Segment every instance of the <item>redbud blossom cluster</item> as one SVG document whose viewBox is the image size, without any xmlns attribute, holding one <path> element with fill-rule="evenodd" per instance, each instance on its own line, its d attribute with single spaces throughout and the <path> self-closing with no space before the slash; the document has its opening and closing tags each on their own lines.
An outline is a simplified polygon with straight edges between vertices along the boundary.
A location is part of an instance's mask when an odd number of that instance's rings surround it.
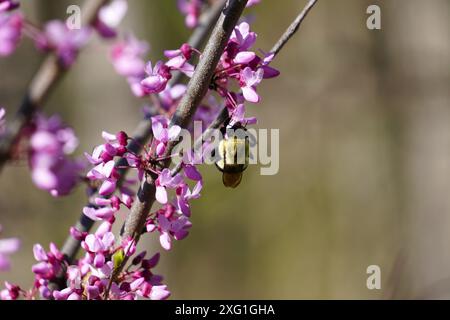
<svg viewBox="0 0 450 320">
<path fill-rule="evenodd" d="M 72 65 L 76 59 L 80 50 L 87 44 L 92 34 L 93 29 L 97 31 L 99 35 L 105 38 L 110 38 L 116 35 L 116 28 L 124 16 L 127 10 L 127 0 L 115 0 L 100 10 L 94 23 L 90 26 L 84 26 L 79 29 L 74 28 L 70 29 L 64 21 L 58 20 L 54 20 L 47 22 L 41 30 L 33 24 L 26 20 L 21 12 L 10 12 L 19 7 L 19 2 L 10 0 L 0 0 L 0 56 L 9 56 L 15 51 L 24 35 L 31 39 L 35 44 L 36 48 L 42 51 L 55 53 L 59 59 L 61 66 L 66 68 Z"/>
<path fill-rule="evenodd" d="M 54 196 L 60 196 L 67 195 L 79 181 L 81 171 L 84 167 L 84 163 L 79 160 L 75 160 L 70 157 L 78 146 L 78 140 L 74 132 L 71 128 L 64 125 L 58 116 L 54 116 L 47 118 L 39 114 L 35 116 L 33 123 L 30 127 L 30 134 L 28 152 L 29 164 L 33 181 L 39 189 L 48 191 Z"/>
<path fill-rule="evenodd" d="M 160 163 L 168 163 L 174 155 L 170 148 L 179 140 L 182 128 L 176 125 L 170 125 L 170 120 L 187 88 L 184 84 L 169 85 L 175 72 L 181 72 L 191 78 L 196 68 L 191 62 L 194 56 L 202 59 L 202 52 L 188 44 L 183 44 L 177 49 L 164 51 L 165 61 L 150 62 L 145 58 L 150 46 L 130 33 L 120 38 L 116 29 L 127 11 L 126 0 L 115 0 L 100 10 L 92 26 L 86 26 L 79 30 L 70 30 L 62 21 L 51 21 L 39 30 L 25 22 L 21 14 L 10 14 L 16 2 L 0 0 L 0 54 L 9 55 L 15 50 L 23 33 L 32 38 L 39 49 L 54 52 L 64 68 L 74 63 L 81 48 L 86 45 L 94 29 L 104 38 L 118 38 L 112 46 L 110 59 L 116 72 L 127 80 L 133 94 L 144 99 L 153 94 L 157 103 L 158 113 L 147 114 L 146 118 L 151 124 L 151 141 L 140 146 L 143 151 L 137 152 L 129 146 L 131 142 L 136 143 L 124 130 L 114 133 L 103 131 L 102 136 L 104 141 L 84 156 L 91 166 L 81 178 L 83 167 L 81 161 L 69 159 L 78 142 L 74 132 L 57 117 L 46 118 L 36 114 L 27 131 L 29 140 L 28 157 L 34 184 L 56 196 L 67 195 L 79 181 L 84 181 L 90 190 L 96 191 L 82 211 L 87 218 L 101 223 L 92 234 L 70 227 L 70 236 L 81 243 L 82 254 L 80 259 L 69 263 L 66 257 L 53 242 L 46 251 L 39 243 L 32 249 L 37 262 L 32 268 L 35 278 L 32 288 L 25 290 L 8 282 L 0 295 L 1 299 L 36 298 L 61 300 L 146 299 L 167 299 L 170 293 L 161 276 L 152 272 L 159 260 L 159 253 L 148 256 L 145 251 L 137 253 L 135 238 L 117 238 L 112 232 L 118 213 L 132 208 L 140 181 L 150 175 L 155 180 L 155 198 L 158 205 L 147 217 L 143 233 L 156 234 L 163 250 L 171 250 L 175 242 L 187 237 L 191 229 L 191 202 L 201 196 L 203 180 L 191 153 L 182 154 L 181 171 L 173 172 Z M 264 80 L 278 76 L 279 72 L 270 66 L 274 55 L 252 49 L 258 37 L 247 22 L 240 22 L 233 31 L 215 71 L 206 96 L 198 107 L 194 120 L 202 120 L 204 126 L 211 122 L 224 106 L 229 112 L 228 126 L 255 124 L 256 118 L 246 116 L 245 103 L 258 103 L 261 99 L 256 87 Z M 205 0 L 178 0 L 178 7 L 185 16 L 187 27 L 196 27 Z M 0 267 L 3 258 L 15 248 L 8 246 L 3 252 L 0 239 Z M 122 170 L 134 172 L 135 179 L 123 179 Z M 4 110 L 0 109 L 0 134 L 2 133 Z M 261 0 L 250 0 L 248 6 L 256 4 Z M 54 283 L 60 284 L 60 288 L 55 291 Z"/>
</svg>

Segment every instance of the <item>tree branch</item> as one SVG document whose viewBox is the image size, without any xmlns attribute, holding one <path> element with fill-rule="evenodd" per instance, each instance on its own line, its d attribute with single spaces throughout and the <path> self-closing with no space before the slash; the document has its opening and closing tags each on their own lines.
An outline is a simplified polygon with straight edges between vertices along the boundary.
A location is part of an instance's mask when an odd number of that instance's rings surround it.
<svg viewBox="0 0 450 320">
<path fill-rule="evenodd" d="M 215 27 L 196 69 L 196 71 L 189 83 L 187 92 L 183 97 L 176 112 L 171 121 L 171 126 L 178 125 L 184 128 L 188 125 L 199 104 L 207 92 L 214 72 L 229 38 L 237 23 L 239 18 L 243 11 L 248 0 L 230 0 L 228 6 L 226 6 Z"/>
<path fill-rule="evenodd" d="M 288 28 L 278 41 L 273 47 L 270 52 L 275 54 L 273 55 L 277 55 L 279 52 L 295 33 L 296 33 L 303 21 L 306 17 L 310 11 L 318 1 L 319 0 L 309 0 L 305 7 L 304 8 Z"/>
<path fill-rule="evenodd" d="M 57 58 L 53 53 L 49 53 L 32 79 L 24 99 L 15 116 L 12 120 L 8 122 L 8 126 L 6 132 L 0 141 L 0 171 L 6 162 L 10 159 L 11 153 L 19 139 L 23 128 L 27 125 L 34 114 L 45 102 L 55 87 L 68 69 L 62 67 Z M 85 25 L 90 25 L 94 22 L 101 7 L 106 4 L 109 0 L 86 0 L 82 12 L 84 13 L 83 20 Z"/>
</svg>

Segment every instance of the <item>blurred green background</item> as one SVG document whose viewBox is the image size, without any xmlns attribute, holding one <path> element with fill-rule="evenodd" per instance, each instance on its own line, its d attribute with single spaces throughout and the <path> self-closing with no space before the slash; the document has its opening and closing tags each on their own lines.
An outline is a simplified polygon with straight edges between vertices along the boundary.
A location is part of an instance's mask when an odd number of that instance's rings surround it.
<svg viewBox="0 0 450 320">
<path fill-rule="evenodd" d="M 449 298 L 450 291 L 450 0 L 398 0 L 392 1 L 362 0 L 320 0 L 297 34 L 272 64 L 283 73 L 278 79 L 265 81 L 260 88 L 262 103 L 248 107 L 248 114 L 258 116 L 260 128 L 280 128 L 280 172 L 274 176 L 261 176 L 256 165 L 246 171 L 241 185 L 235 190 L 225 189 L 216 168 L 204 166 L 205 187 L 201 198 L 193 203 L 193 227 L 189 238 L 175 244 L 172 252 L 163 252 L 159 271 L 177 299 L 310 299 Z M 132 96 L 125 80 L 116 74 L 106 57 L 111 44 L 97 39 L 81 54 L 79 60 L 51 97 L 44 109 L 46 114 L 60 113 L 80 137 L 79 155 L 100 143 L 102 130 L 131 132 L 141 117 L 140 109 L 145 102 Z M 32 245 L 37 242 L 47 246 L 50 240 L 61 246 L 69 228 L 78 217 L 86 198 L 81 187 L 68 197 L 57 200 L 33 186 L 25 163 L 17 163 L 3 170 L 0 179 L 0 222 L 5 229 L 0 237 L 17 236 L 23 241 L 22 250 L 13 256 L 13 271 L 0 274 L 0 281 L 8 279 L 25 287 L 31 286 Z M 163 50 L 177 48 L 189 35 L 181 16 L 175 9 L 175 1 L 133 0 L 122 30 L 133 30 L 137 37 L 151 42 L 150 60 L 161 59 Z M 24 41 L 15 56 L 0 60 L 0 102 L 10 114 L 17 108 L 28 83 L 43 58 L 29 41 Z M 247 12 L 256 16 L 252 29 L 259 34 L 256 47 L 268 51 L 307 1 L 297 0 L 264 1 Z M 24 10 L 33 22 L 52 18 L 64 18 L 67 6 L 81 1 L 32 0 L 24 1 Z M 371 31 L 366 28 L 366 9 L 371 3 L 380 5 L 382 12 L 382 31 Z M 381 266 L 382 290 L 368 290 L 366 268 L 373 264 Z M 160 249 L 152 236 L 145 236 L 140 246 L 153 250 Z"/>
</svg>

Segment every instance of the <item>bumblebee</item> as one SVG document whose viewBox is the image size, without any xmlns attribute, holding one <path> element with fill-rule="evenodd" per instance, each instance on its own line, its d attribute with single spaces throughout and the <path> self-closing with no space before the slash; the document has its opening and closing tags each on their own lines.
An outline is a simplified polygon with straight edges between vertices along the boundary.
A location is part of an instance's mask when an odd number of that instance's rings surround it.
<svg viewBox="0 0 450 320">
<path fill-rule="evenodd" d="M 247 135 L 241 137 L 238 135 L 233 135 L 220 141 L 218 148 L 219 155 L 218 160 L 216 163 L 216 167 L 223 173 L 222 176 L 223 183 L 226 187 L 235 188 L 240 184 L 244 172 L 248 166 L 249 162 L 249 139 Z M 243 129 L 245 133 L 245 128 L 241 126 L 236 126 L 232 129 Z"/>
</svg>

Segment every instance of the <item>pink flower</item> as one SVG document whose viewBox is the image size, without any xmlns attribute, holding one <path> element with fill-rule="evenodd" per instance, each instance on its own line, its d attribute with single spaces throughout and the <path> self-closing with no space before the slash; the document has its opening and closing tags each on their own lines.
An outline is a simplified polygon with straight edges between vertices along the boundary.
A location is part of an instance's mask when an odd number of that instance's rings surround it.
<svg viewBox="0 0 450 320">
<path fill-rule="evenodd" d="M 241 72 L 240 79 L 240 85 L 245 99 L 250 102 L 256 103 L 260 101 L 260 98 L 257 93 L 255 87 L 262 81 L 264 74 L 264 70 L 258 69 L 255 73 L 251 68 L 247 67 Z"/>
<path fill-rule="evenodd" d="M 95 24 L 95 27 L 102 37 L 107 38 L 115 37 L 117 34 L 116 29 L 119 25 L 125 16 L 128 9 L 128 4 L 126 0 L 115 0 L 107 5 L 103 6 L 100 10 L 98 14 L 97 20 Z"/>
<path fill-rule="evenodd" d="M 148 43 L 144 41 L 140 41 L 130 34 L 125 37 L 125 40 L 117 43 L 113 47 L 111 55 L 111 59 L 114 67 L 117 73 L 127 78 L 138 79 L 144 78 L 145 73 L 144 69 L 146 64 L 143 58 L 147 53 L 149 49 Z"/>
<path fill-rule="evenodd" d="M 96 209 L 97 208 L 88 207 L 84 207 L 83 210 L 83 214 L 85 215 L 92 220 L 97 221 L 108 221 L 112 219 L 117 209 L 116 209 L 109 207 L 103 207 Z"/>
<path fill-rule="evenodd" d="M 237 43 L 240 51 L 245 51 L 252 47 L 255 42 L 257 37 L 256 33 L 250 31 L 250 26 L 247 22 L 243 22 L 237 26 L 236 27 L 233 32 L 230 38 L 230 41 Z"/>
<path fill-rule="evenodd" d="M 202 1 L 200 0 L 177 0 L 179 11 L 186 16 L 185 21 L 186 26 L 189 28 L 193 28 L 197 26 L 198 24 L 199 19 L 201 11 Z"/>
<path fill-rule="evenodd" d="M 103 131 L 102 136 L 106 143 L 98 146 L 94 148 L 92 155 L 85 153 L 85 155 L 89 162 L 93 164 L 105 163 L 113 160 L 115 156 L 123 156 L 127 151 L 127 145 L 128 137 L 125 132 L 122 131 L 116 134 L 116 135 Z"/>
<path fill-rule="evenodd" d="M 280 72 L 276 69 L 269 66 L 269 65 L 272 61 L 275 55 L 273 53 L 271 54 L 267 54 L 263 52 L 264 54 L 264 58 L 261 64 L 261 67 L 264 71 L 264 79 L 267 79 L 276 77 L 280 75 Z"/>
<path fill-rule="evenodd" d="M 8 282 L 5 282 L 5 289 L 1 291 L 0 292 L 0 300 L 15 300 L 19 298 L 20 292 L 20 287 L 12 284 Z"/>
<path fill-rule="evenodd" d="M 40 48 L 47 50 L 51 50 L 55 51 L 63 66 L 68 67 L 74 63 L 80 49 L 85 46 L 89 39 L 91 32 L 89 28 L 76 29 L 72 30 L 68 28 L 64 22 L 58 20 L 54 20 L 45 24 L 44 38 L 38 38 L 36 44 Z"/>
<path fill-rule="evenodd" d="M 171 294 L 168 290 L 166 285 L 162 285 L 158 286 L 153 286 L 149 297 L 152 300 L 163 300 L 167 299 L 170 295 Z"/>
<path fill-rule="evenodd" d="M 114 234 L 111 232 L 106 232 L 106 233 L 98 235 L 99 234 L 90 234 L 87 236 L 82 244 L 82 247 L 89 252 L 94 253 L 102 252 L 106 252 L 109 251 L 114 244 L 115 238 Z"/>
<path fill-rule="evenodd" d="M 113 232 L 107 232 L 103 234 L 99 233 L 91 234 L 87 235 L 81 245 L 83 249 L 90 253 L 89 260 L 95 268 L 101 268 L 105 266 L 106 256 L 112 251 L 115 242 L 115 238 Z"/>
<path fill-rule="evenodd" d="M 188 185 L 185 184 L 178 188 L 177 191 L 176 204 L 177 212 L 181 213 L 186 216 L 189 217 L 191 216 L 191 213 L 189 201 L 193 199 L 198 199 L 200 196 L 200 192 L 203 186 L 203 183 L 200 179 L 195 186 L 192 191 L 189 189 Z"/>
<path fill-rule="evenodd" d="M 158 61 L 153 69 L 151 62 L 148 62 L 145 68 L 145 71 L 148 75 L 145 79 L 140 82 L 145 93 L 149 94 L 162 92 L 166 87 L 167 83 L 172 76 L 170 72 L 170 68 L 163 63 L 162 61 Z"/>
<path fill-rule="evenodd" d="M 254 52 L 248 51 L 242 51 L 238 53 L 234 59 L 234 62 L 237 64 L 247 64 L 251 62 L 251 61 L 255 59 L 256 55 Z"/>
<path fill-rule="evenodd" d="M 197 182 L 202 181 L 202 176 L 201 174 L 195 166 L 202 163 L 202 156 L 199 154 L 195 152 L 191 151 L 188 151 L 183 154 L 182 161 L 181 159 L 182 163 L 181 163 L 185 177 L 189 179 Z"/>
<path fill-rule="evenodd" d="M 105 132 L 101 133 L 106 142 L 106 143 L 95 148 L 92 155 L 86 154 L 85 155 L 92 164 L 98 164 L 88 172 L 86 176 L 91 180 L 103 180 L 103 182 L 99 189 L 99 194 L 102 196 L 111 195 L 116 189 L 116 185 L 118 176 L 115 167 L 114 157 L 118 156 L 122 157 L 127 151 L 128 136 L 123 131 L 115 135 Z"/>
<path fill-rule="evenodd" d="M 0 56 L 8 56 L 12 54 L 16 49 L 18 45 L 21 38 L 23 26 L 23 17 L 21 13 L 17 13 L 8 15 L 0 11 Z"/>
<path fill-rule="evenodd" d="M 176 50 L 166 50 L 164 53 L 166 57 L 171 59 L 164 64 L 171 69 L 180 71 L 184 73 L 189 77 L 192 77 L 195 69 L 193 65 L 189 64 L 188 62 L 191 58 L 193 50 L 189 44 L 183 44 L 180 49 Z"/>
<path fill-rule="evenodd" d="M 0 13 L 2 12 L 11 11 L 19 7 L 20 5 L 20 3 L 16 0 L 0 0 Z"/>
<path fill-rule="evenodd" d="M 64 257 L 55 244 L 51 243 L 49 252 L 45 252 L 45 250 L 38 244 L 34 245 L 33 250 L 34 257 L 39 262 L 31 267 L 34 274 L 35 273 L 37 281 L 44 280 L 49 280 L 53 278 L 61 269 L 62 264 L 64 260 Z M 48 283 L 45 281 L 41 281 L 42 286 Z"/>
<path fill-rule="evenodd" d="M 162 247 L 166 250 L 171 250 L 172 246 L 172 237 L 177 240 L 181 240 L 185 238 L 189 234 L 188 230 L 192 227 L 192 224 L 186 216 L 171 215 L 170 219 L 161 214 L 159 214 L 157 218 L 158 219 L 160 235 L 160 242 Z"/>
<path fill-rule="evenodd" d="M 65 126 L 57 115 L 47 119 L 39 114 L 35 120 L 35 128 L 30 138 L 29 151 L 30 155 L 29 159 L 29 163 L 32 173 L 32 179 L 38 188 L 48 191 L 54 196 L 61 196 L 70 193 L 78 181 L 80 172 L 84 166 L 80 161 L 72 160 L 66 156 L 73 153 L 78 144 L 78 140 L 71 128 Z"/>
<path fill-rule="evenodd" d="M 167 204 L 168 200 L 167 188 L 171 189 L 175 189 L 183 182 L 183 178 L 182 176 L 178 174 L 173 177 L 172 178 L 171 172 L 170 170 L 166 168 L 161 173 L 156 181 L 156 200 L 162 204 Z"/>
<path fill-rule="evenodd" d="M 180 68 L 185 63 L 189 60 L 191 59 L 193 50 L 191 46 L 189 44 L 185 43 L 179 48 L 181 49 L 173 50 L 168 50 L 164 51 L 164 55 L 168 58 L 170 59 L 166 64 L 167 66 L 172 67 Z"/>
<path fill-rule="evenodd" d="M 163 155 L 166 149 L 166 147 L 169 141 L 173 141 L 177 139 L 181 131 L 181 127 L 176 125 L 169 127 L 169 121 L 166 117 L 162 116 L 156 116 L 151 118 L 152 124 L 152 130 L 154 138 L 154 143 L 156 146 L 156 154 L 159 156 Z"/>
<path fill-rule="evenodd" d="M 10 264 L 9 255 L 10 255 L 18 251 L 20 246 L 20 241 L 16 238 L 8 238 L 6 239 L 0 239 L 0 271 L 5 271 L 9 269 L 10 268 Z M 1 230 L 1 224 L 0 226 L 0 232 Z"/>
</svg>

